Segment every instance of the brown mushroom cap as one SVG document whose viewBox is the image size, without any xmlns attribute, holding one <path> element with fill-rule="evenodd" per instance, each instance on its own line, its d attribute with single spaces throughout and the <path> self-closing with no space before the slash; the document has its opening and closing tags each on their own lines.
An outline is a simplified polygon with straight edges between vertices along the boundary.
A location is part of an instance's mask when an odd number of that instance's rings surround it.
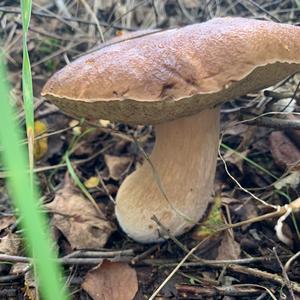
<svg viewBox="0 0 300 300">
<path fill-rule="evenodd" d="M 207 22 L 169 30 L 161 31 L 109 45 L 99 50 L 84 56 L 63 68 L 49 80 L 42 91 L 42 95 L 50 99 L 63 109 L 80 117 L 93 118 L 101 118 L 130 123 L 153 124 L 192 114 L 239 95 L 271 85 L 295 71 L 299 70 L 300 56 L 300 27 L 266 21 L 227 17 L 229 18 L 217 18 Z"/>
<path fill-rule="evenodd" d="M 149 160 L 124 180 L 117 193 L 115 211 L 119 224 L 128 235 L 140 242 L 155 242 L 165 237 L 157 223 L 153 221 L 153 215 L 173 235 L 179 235 L 190 229 L 203 215 L 212 197 L 216 164 L 219 133 L 219 107 L 211 109 L 215 105 L 230 99 L 271 85 L 300 70 L 300 27 L 240 18 L 221 18 L 181 28 L 151 33 L 138 37 L 132 36 L 126 40 L 110 44 L 73 62 L 55 74 L 45 85 L 42 94 L 54 102 L 64 110 L 79 117 L 107 119 L 129 123 L 156 124 L 156 143 Z"/>
</svg>

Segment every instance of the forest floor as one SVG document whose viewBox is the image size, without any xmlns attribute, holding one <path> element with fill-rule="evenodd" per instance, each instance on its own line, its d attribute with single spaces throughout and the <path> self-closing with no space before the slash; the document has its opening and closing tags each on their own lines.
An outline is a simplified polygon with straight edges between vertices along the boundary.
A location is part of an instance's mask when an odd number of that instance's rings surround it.
<svg viewBox="0 0 300 300">
<path fill-rule="evenodd" d="M 222 106 L 220 148 L 215 185 L 215 202 L 202 223 L 178 238 L 172 236 L 164 242 L 149 245 L 134 242 L 119 227 L 114 214 L 114 199 L 121 183 L 145 159 L 134 140 L 149 154 L 156 138 L 152 126 L 132 126 L 101 120 L 96 124 L 76 119 L 66 114 L 40 96 L 41 89 L 51 74 L 105 40 L 136 30 L 151 28 L 167 28 L 201 22 L 217 17 L 235 16 L 269 20 L 285 23 L 297 24 L 300 16 L 300 0 L 251 1 L 215 0 L 211 1 L 191 0 L 122 0 L 102 0 L 61 1 L 34 0 L 28 42 L 32 70 L 36 120 L 35 169 L 45 209 L 48 214 L 57 249 L 73 299 L 146 299 L 157 294 L 156 299 L 300 299 L 300 265 L 299 260 L 300 240 L 297 213 L 287 215 L 285 220 L 273 215 L 258 219 L 259 216 L 274 212 L 273 206 L 283 206 L 299 198 L 300 176 L 300 128 L 297 114 L 291 114 L 299 111 L 300 99 L 298 88 L 300 75 L 295 76 L 263 91 L 238 98 Z M 0 253 L 5 254 L 0 265 L 0 299 L 36 299 L 36 283 L 28 267 L 18 225 L 5 183 L 6 172 L 0 171 Z M 0 5 L 0 37 L 7 63 L 12 99 L 17 106 L 19 123 L 24 126 L 21 85 L 22 71 L 22 29 L 19 3 L 7 0 L 1 0 Z M 277 122 L 260 116 L 266 113 L 287 111 Z M 94 203 L 104 217 L 99 218 L 95 212 Z M 276 233 L 275 225 L 282 228 L 283 233 Z M 230 229 L 220 231 L 225 226 Z"/>
</svg>

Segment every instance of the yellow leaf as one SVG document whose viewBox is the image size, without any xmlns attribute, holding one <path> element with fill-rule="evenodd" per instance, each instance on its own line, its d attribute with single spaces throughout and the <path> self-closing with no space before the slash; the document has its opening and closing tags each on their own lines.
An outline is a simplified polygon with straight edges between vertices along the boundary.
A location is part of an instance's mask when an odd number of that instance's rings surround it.
<svg viewBox="0 0 300 300">
<path fill-rule="evenodd" d="M 39 138 L 38 137 L 39 136 L 47 132 L 47 124 L 41 121 L 35 121 L 34 125 L 35 137 L 37 137 L 37 139 L 35 140 L 34 147 L 34 156 L 35 160 L 38 160 L 42 158 L 46 153 L 48 149 L 48 139 L 47 137 Z"/>
<path fill-rule="evenodd" d="M 84 182 L 85 187 L 88 188 L 93 188 L 98 186 L 100 181 L 99 177 L 95 176 L 93 176 L 91 177 Z"/>
<path fill-rule="evenodd" d="M 100 119 L 99 120 L 100 127 L 101 126 L 105 128 L 106 128 L 112 123 L 108 120 Z"/>
</svg>

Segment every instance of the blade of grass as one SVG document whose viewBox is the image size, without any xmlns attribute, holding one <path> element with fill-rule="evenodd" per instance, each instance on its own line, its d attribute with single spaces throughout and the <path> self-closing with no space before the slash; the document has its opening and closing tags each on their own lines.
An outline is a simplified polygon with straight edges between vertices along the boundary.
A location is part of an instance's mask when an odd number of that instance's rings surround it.
<svg viewBox="0 0 300 300">
<path fill-rule="evenodd" d="M 21 0 L 22 24 L 23 34 L 22 38 L 23 50 L 22 80 L 23 96 L 24 106 L 26 125 L 28 144 L 29 164 L 30 175 L 31 181 L 31 185 L 33 185 L 33 180 L 34 158 L 34 117 L 33 94 L 31 68 L 27 45 L 27 35 L 29 27 L 31 13 L 31 9 L 32 5 L 31 0 Z"/>
<path fill-rule="evenodd" d="M 227 145 L 223 143 L 221 143 L 221 147 L 224 149 L 234 152 L 234 154 L 242 158 L 253 167 L 259 169 L 259 170 L 273 178 L 273 179 L 278 180 L 278 178 L 269 171 L 252 160 L 243 155 L 237 151 L 233 149 Z"/>
<path fill-rule="evenodd" d="M 56 299 L 65 300 L 69 299 L 61 281 L 61 277 L 58 266 L 55 262 L 55 255 L 46 221 L 45 217 L 42 213 L 38 204 L 38 194 L 36 188 L 30 183 L 31 179 L 28 175 L 28 162 L 26 154 L 26 148 L 20 143 L 21 139 L 21 135 L 15 119 L 15 115 L 9 100 L 9 90 L 3 63 L 2 62 L 2 56 L 0 56 L 0 145 L 5 150 L 1 153 L 3 163 L 9 173 L 8 184 L 9 190 L 15 205 L 21 218 L 21 222 L 28 252 L 33 256 L 38 277 L 38 281 L 43 299 L 50 300 Z"/>
<path fill-rule="evenodd" d="M 96 202 L 92 196 L 89 192 L 85 187 L 83 183 L 81 182 L 79 177 L 77 175 L 73 167 L 69 157 L 69 153 L 67 152 L 64 157 L 64 159 L 65 159 L 68 171 L 71 177 L 75 183 L 86 197 L 89 199 L 94 207 L 98 213 L 100 217 L 103 217 L 103 214 L 98 206 Z"/>
</svg>

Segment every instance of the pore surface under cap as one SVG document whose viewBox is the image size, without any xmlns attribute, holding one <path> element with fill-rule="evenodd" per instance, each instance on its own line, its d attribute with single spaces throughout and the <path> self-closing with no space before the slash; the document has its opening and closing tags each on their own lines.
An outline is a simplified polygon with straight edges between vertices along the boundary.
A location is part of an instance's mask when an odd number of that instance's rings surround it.
<svg viewBox="0 0 300 300">
<path fill-rule="evenodd" d="M 181 28 L 161 31 L 109 45 L 76 60 L 55 74 L 44 87 L 42 94 L 53 101 L 64 110 L 81 117 L 94 118 L 101 118 L 130 123 L 157 123 L 195 113 L 205 108 L 250 91 L 271 85 L 294 71 L 299 70 L 300 56 L 300 29 L 295 26 L 241 18 L 217 18 L 210 21 Z"/>
</svg>

